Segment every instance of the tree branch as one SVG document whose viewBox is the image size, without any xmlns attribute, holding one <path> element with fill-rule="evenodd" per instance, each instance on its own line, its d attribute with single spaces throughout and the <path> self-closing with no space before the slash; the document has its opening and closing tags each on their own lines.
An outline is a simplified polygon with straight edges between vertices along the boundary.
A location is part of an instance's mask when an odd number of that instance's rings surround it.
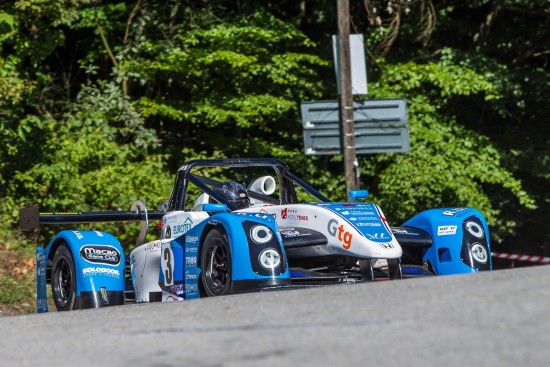
<svg viewBox="0 0 550 367">
<path fill-rule="evenodd" d="M 129 29 L 133 19 L 137 13 L 139 9 L 141 1 L 142 0 L 138 0 L 135 6 L 129 15 L 127 22 L 127 23 L 124 36 L 123 43 L 126 44 L 128 37 L 129 33 Z"/>
<path fill-rule="evenodd" d="M 106 37 L 102 27 L 101 27 L 98 15 L 96 14 L 96 24 L 98 28 L 100 36 L 100 37 L 109 57 L 114 66 L 118 71 L 119 68 L 118 63 Z M 123 78 L 122 85 L 123 93 L 126 97 L 128 94 L 127 81 Z"/>
</svg>

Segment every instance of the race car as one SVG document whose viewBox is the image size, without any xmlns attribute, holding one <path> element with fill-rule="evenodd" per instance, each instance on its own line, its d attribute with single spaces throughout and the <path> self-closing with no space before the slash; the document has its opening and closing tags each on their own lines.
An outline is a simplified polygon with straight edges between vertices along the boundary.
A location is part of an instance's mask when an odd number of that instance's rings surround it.
<svg viewBox="0 0 550 367">
<path fill-rule="evenodd" d="M 51 283 L 53 301 L 58 311 L 103 307 L 134 302 L 177 301 L 203 297 L 348 282 L 468 273 L 491 269 L 489 234 L 486 222 L 482 214 L 474 208 L 444 208 L 427 210 L 413 217 L 399 227 L 391 227 L 379 206 L 366 201 L 369 192 L 360 190 L 350 192 L 351 202 L 333 202 L 290 171 L 286 163 L 278 159 L 240 159 L 192 160 L 179 168 L 170 198 L 161 203 L 158 210 L 147 210 L 144 201 L 135 201 L 129 212 L 39 213 L 37 208 L 21 209 L 21 228 L 35 228 L 41 223 L 53 224 L 122 221 L 140 221 L 142 225 L 134 248 L 127 257 L 115 236 L 100 230 L 64 230 L 58 233 L 45 248 L 37 247 L 37 312 L 48 312 L 46 284 Z M 156 220 L 161 228 L 160 239 L 146 242 L 147 231 Z"/>
</svg>

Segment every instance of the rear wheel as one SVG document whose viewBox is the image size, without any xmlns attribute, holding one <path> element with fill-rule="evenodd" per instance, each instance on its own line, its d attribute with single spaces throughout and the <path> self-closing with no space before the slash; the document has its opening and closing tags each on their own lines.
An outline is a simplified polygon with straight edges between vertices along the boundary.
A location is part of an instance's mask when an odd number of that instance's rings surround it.
<svg viewBox="0 0 550 367">
<path fill-rule="evenodd" d="M 231 256 L 229 244 L 226 234 L 216 229 L 212 229 L 207 235 L 204 242 L 201 253 L 201 278 L 204 291 L 208 296 L 217 296 L 226 295 L 230 293 L 232 281 Z"/>
<path fill-rule="evenodd" d="M 66 244 L 61 244 L 56 250 L 53 258 L 51 282 L 52 290 L 52 294 L 55 306 L 58 311 L 68 311 L 74 309 L 75 297 L 76 281 L 74 263 L 72 253 Z"/>
</svg>

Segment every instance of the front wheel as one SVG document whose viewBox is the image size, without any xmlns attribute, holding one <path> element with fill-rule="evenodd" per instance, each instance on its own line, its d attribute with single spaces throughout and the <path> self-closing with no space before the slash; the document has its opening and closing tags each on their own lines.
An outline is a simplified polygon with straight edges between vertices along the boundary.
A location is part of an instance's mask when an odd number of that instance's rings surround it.
<svg viewBox="0 0 550 367">
<path fill-rule="evenodd" d="M 205 293 L 209 296 L 217 296 L 226 295 L 230 293 L 232 282 L 231 256 L 229 244 L 226 234 L 218 229 L 212 229 L 207 235 L 203 244 L 201 254 L 201 277 L 202 283 Z"/>
<path fill-rule="evenodd" d="M 55 251 L 53 259 L 51 282 L 53 298 L 57 311 L 68 311 L 74 309 L 76 294 L 75 296 L 76 282 L 74 263 L 72 253 L 66 244 L 62 244 Z"/>
</svg>

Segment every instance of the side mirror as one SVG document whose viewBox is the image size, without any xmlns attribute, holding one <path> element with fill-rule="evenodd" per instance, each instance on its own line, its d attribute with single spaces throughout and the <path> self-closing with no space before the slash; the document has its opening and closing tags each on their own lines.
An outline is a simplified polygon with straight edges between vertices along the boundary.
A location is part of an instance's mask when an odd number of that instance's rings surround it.
<svg viewBox="0 0 550 367">
<path fill-rule="evenodd" d="M 205 204 L 203 204 L 202 209 L 204 211 L 211 213 L 227 212 L 227 205 L 223 204 L 209 203 Z"/>
<path fill-rule="evenodd" d="M 368 190 L 353 190 L 349 192 L 349 197 L 356 200 L 356 201 L 359 199 L 364 199 L 368 198 L 369 193 Z"/>
</svg>

